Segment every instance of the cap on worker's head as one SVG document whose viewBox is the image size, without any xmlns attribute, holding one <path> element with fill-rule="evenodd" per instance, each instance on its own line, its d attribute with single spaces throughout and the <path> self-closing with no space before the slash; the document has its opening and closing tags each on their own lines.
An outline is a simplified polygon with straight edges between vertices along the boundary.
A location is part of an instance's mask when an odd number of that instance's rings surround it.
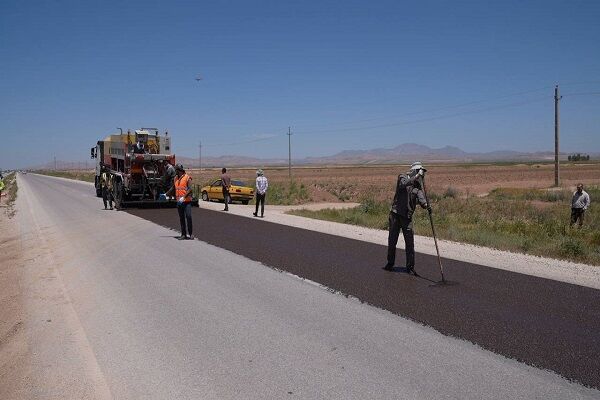
<svg viewBox="0 0 600 400">
<path fill-rule="evenodd" d="M 181 164 L 176 164 L 175 169 L 181 171 L 185 171 L 183 165 Z"/>
<path fill-rule="evenodd" d="M 263 176 L 264 173 L 262 169 L 258 169 L 256 172 L 257 176 Z"/>
<path fill-rule="evenodd" d="M 412 164 L 410 170 L 418 170 L 423 169 L 422 163 L 417 161 Z"/>
</svg>

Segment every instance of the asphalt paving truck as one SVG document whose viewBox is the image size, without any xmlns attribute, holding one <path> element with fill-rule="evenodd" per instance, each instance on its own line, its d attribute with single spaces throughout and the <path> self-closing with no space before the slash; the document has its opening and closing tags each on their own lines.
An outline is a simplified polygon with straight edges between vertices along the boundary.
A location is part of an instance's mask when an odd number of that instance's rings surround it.
<svg viewBox="0 0 600 400">
<path fill-rule="evenodd" d="M 95 167 L 95 190 L 98 197 L 102 197 L 101 179 L 102 171 L 106 172 L 112 184 L 111 193 L 117 208 L 123 208 L 129 206 L 175 206 L 176 201 L 164 201 L 160 195 L 166 192 L 174 183 L 166 177 L 166 161 L 175 166 L 175 155 L 171 153 L 171 139 L 167 131 L 162 135 L 156 128 L 143 128 L 136 130 L 111 134 L 97 142 L 96 146 L 91 148 L 91 158 L 96 160 Z M 198 205 L 198 197 L 194 196 L 193 201 L 194 205 Z"/>
</svg>

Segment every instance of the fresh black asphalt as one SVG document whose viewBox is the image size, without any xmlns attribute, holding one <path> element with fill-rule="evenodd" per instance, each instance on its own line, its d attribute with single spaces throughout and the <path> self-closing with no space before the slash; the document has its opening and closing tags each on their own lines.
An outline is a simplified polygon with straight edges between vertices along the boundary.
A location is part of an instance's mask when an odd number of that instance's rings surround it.
<svg viewBox="0 0 600 400">
<path fill-rule="evenodd" d="M 231 251 L 270 266 L 319 283 L 370 304 L 434 328 L 443 334 L 465 339 L 491 351 L 537 367 L 554 371 L 567 378 L 600 389 L 600 291 L 589 288 L 449 259 L 443 259 L 444 269 L 447 279 L 458 284 L 445 286 L 431 286 L 440 277 L 436 257 L 417 253 L 416 270 L 422 277 L 411 276 L 398 269 L 392 273 L 382 270 L 386 257 L 385 246 L 268 222 L 260 219 L 247 218 L 216 211 L 193 208 L 194 233 L 197 239 Z M 173 209 L 130 209 L 129 213 L 179 231 L 179 222 L 177 211 Z M 404 255 L 402 250 L 398 250 L 397 261 L 402 262 Z"/>
</svg>

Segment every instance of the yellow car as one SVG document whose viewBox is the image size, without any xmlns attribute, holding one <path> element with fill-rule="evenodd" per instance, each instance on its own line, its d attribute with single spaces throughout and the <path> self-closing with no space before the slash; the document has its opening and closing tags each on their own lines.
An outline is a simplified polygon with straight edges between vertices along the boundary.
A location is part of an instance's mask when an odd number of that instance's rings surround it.
<svg viewBox="0 0 600 400">
<path fill-rule="evenodd" d="M 231 180 L 231 185 L 229 193 L 231 201 L 240 201 L 244 204 L 248 204 L 250 200 L 254 197 L 254 188 L 239 180 Z M 201 197 L 203 201 L 210 201 L 214 200 L 223 201 L 222 184 L 221 179 L 217 179 L 212 184 L 201 188 Z"/>
</svg>

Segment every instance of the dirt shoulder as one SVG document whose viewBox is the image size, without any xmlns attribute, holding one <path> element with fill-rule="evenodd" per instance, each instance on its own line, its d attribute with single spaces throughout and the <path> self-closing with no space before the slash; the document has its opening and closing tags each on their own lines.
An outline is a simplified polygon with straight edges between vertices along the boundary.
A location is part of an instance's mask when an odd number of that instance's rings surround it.
<svg viewBox="0 0 600 400">
<path fill-rule="evenodd" d="M 0 294 L 0 383 L 0 398 L 9 399 L 26 398 L 25 388 L 29 386 L 28 359 L 28 347 L 24 328 L 25 322 L 25 310 L 23 298 L 23 289 L 21 283 L 24 260 L 24 255 L 19 235 L 19 230 L 14 215 L 10 217 L 3 209 L 0 213 L 0 285 L 1 289 Z"/>
<path fill-rule="evenodd" d="M 25 179 L 19 179 L 19 195 L 16 200 L 13 214 L 0 211 L 0 300 L 0 399 L 111 399 L 110 392 L 97 363 L 86 336 L 61 278 L 60 271 L 64 258 L 56 252 L 62 240 L 53 238 L 58 225 L 49 223 L 42 210 L 43 206 Z"/>
</svg>

